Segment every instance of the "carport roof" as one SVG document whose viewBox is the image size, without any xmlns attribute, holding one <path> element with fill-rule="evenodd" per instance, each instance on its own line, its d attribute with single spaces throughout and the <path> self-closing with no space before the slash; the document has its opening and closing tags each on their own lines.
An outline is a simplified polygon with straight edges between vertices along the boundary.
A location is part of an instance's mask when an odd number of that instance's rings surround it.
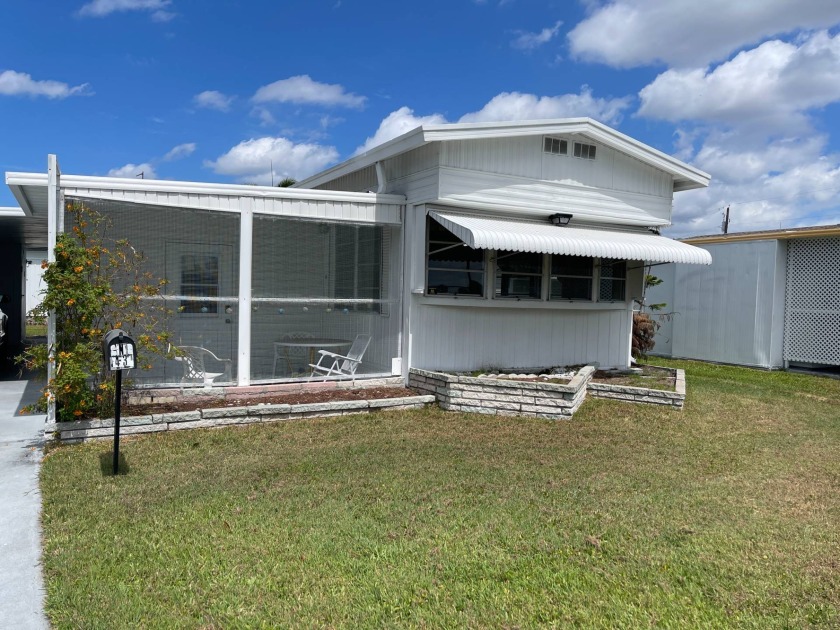
<svg viewBox="0 0 840 630">
<path fill-rule="evenodd" d="M 8 242 L 21 243 L 25 249 L 47 249 L 47 222 L 46 217 L 34 217 L 26 215 L 22 209 L 14 207 L 0 207 L 0 242 Z"/>
</svg>

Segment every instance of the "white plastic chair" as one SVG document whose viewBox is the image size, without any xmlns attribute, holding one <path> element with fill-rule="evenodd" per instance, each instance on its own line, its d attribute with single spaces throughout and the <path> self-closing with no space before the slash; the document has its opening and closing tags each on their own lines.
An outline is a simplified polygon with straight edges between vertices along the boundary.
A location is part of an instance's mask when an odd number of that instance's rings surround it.
<svg viewBox="0 0 840 630">
<path fill-rule="evenodd" d="M 320 357 L 317 364 L 308 364 L 312 371 L 310 380 L 317 375 L 324 376 L 324 380 L 331 376 L 350 376 L 355 382 L 355 374 L 371 341 L 371 334 L 358 334 L 346 356 L 325 350 L 319 350 Z M 326 359 L 328 363 L 322 362 Z"/>
<path fill-rule="evenodd" d="M 185 381 L 201 381 L 206 388 L 212 387 L 215 379 L 224 376 L 224 381 L 231 381 L 232 359 L 222 359 L 206 348 L 194 346 L 173 346 L 175 353 L 174 360 L 183 363 L 184 373 L 181 382 L 182 388 Z M 208 371 L 207 363 L 210 363 L 210 369 L 217 369 L 223 366 L 223 371 Z"/>
</svg>

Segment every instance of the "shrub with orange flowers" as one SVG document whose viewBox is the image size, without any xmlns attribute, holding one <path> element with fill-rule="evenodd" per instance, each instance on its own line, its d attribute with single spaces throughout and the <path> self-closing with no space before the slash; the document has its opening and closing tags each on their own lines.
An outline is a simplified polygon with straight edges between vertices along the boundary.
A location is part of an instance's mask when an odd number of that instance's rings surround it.
<svg viewBox="0 0 840 630">
<path fill-rule="evenodd" d="M 109 238 L 110 220 L 79 201 L 67 203 L 68 223 L 73 225 L 72 231 L 58 234 L 54 262 L 45 264 L 44 281 L 46 285 L 43 302 L 32 314 L 36 317 L 45 317 L 54 310 L 56 325 L 56 343 L 51 357 L 47 345 L 29 347 L 18 359 L 26 368 L 45 371 L 50 361 L 54 361 L 53 375 L 33 409 L 44 411 L 49 400 L 55 400 L 57 420 L 72 420 L 88 417 L 107 417 L 113 413 L 115 374 L 105 368 L 101 348 L 102 336 L 111 329 L 122 328 L 137 342 L 139 369 L 151 369 L 150 355 L 165 356 L 170 338 L 166 323 L 170 313 L 159 298 L 165 282 L 143 271 L 144 256 L 123 239 Z"/>
</svg>

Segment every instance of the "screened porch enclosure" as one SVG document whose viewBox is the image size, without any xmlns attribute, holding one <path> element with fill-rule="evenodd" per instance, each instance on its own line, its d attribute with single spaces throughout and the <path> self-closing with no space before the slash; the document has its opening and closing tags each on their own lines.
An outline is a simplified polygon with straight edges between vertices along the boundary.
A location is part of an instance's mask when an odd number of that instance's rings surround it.
<svg viewBox="0 0 840 630">
<path fill-rule="evenodd" d="M 399 306 L 395 298 L 399 264 L 398 227 L 384 224 L 294 218 L 253 211 L 253 230 L 242 230 L 243 214 L 230 210 L 207 210 L 68 197 L 66 202 L 78 201 L 110 219 L 108 240 L 125 239 L 145 256 L 144 270 L 166 281 L 163 299 L 146 300 L 149 309 L 164 304 L 169 312 L 166 325 L 174 345 L 202 358 L 202 366 L 151 355 L 142 362 L 152 368 L 131 370 L 129 377 L 137 386 L 212 386 L 308 380 L 311 374 L 310 363 L 317 363 L 322 350 L 344 355 L 358 335 L 370 335 L 371 340 L 356 371 L 356 377 L 391 375 L 394 358 L 399 356 Z M 240 347 L 243 308 L 247 308 L 250 322 L 247 348 Z M 242 274 L 241 266 L 250 253 L 250 274 Z M 65 230 L 71 230 L 72 214 L 66 213 Z M 243 276 L 250 281 L 250 289 L 241 290 Z M 241 240 L 251 232 L 250 243 Z M 127 321 L 122 327 L 131 334 Z"/>
<path fill-rule="evenodd" d="M 320 349 L 345 356 L 358 335 L 371 335 L 371 340 L 356 375 L 392 374 L 392 358 L 398 356 L 399 334 L 399 306 L 392 296 L 397 296 L 392 270 L 398 266 L 398 254 L 392 244 L 399 241 L 391 236 L 396 228 L 381 225 L 302 220 L 255 214 L 253 230 L 251 374 L 252 382 L 302 378 L 308 378 L 311 372 L 309 365 L 318 362 Z"/>
</svg>

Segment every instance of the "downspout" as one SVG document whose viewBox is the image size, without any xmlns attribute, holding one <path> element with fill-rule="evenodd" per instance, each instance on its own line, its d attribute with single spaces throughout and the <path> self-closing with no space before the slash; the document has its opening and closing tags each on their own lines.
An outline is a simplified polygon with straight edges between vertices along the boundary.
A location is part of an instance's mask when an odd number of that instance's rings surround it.
<svg viewBox="0 0 840 630">
<path fill-rule="evenodd" d="M 375 163 L 375 167 L 377 179 L 377 185 L 376 194 L 384 194 L 386 190 L 387 183 L 384 168 L 382 161 L 378 161 Z"/>
</svg>

